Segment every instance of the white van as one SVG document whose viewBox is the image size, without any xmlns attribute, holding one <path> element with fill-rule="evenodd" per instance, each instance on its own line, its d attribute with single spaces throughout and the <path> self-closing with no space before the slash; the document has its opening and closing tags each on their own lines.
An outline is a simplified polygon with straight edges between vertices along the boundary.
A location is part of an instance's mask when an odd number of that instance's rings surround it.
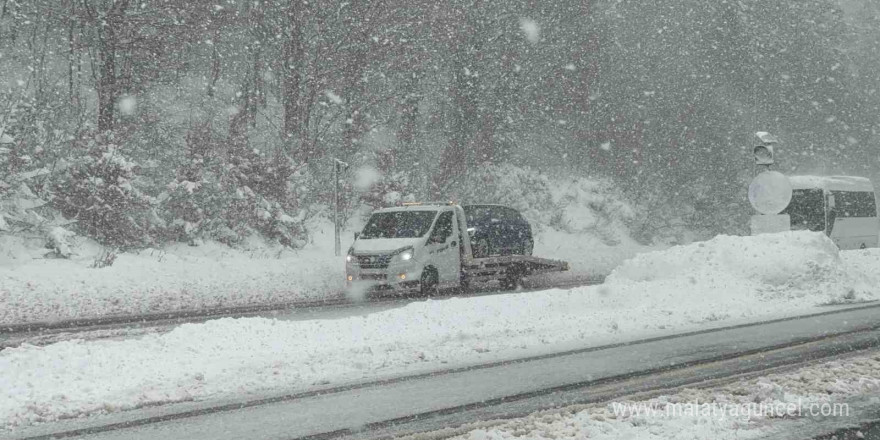
<svg viewBox="0 0 880 440">
<path fill-rule="evenodd" d="M 794 192 L 789 206 L 781 213 L 791 216 L 791 230 L 801 230 L 824 231 L 840 249 L 854 249 L 877 247 L 880 234 L 880 223 L 873 185 L 869 179 L 863 177 L 847 176 L 788 176 Z"/>
</svg>

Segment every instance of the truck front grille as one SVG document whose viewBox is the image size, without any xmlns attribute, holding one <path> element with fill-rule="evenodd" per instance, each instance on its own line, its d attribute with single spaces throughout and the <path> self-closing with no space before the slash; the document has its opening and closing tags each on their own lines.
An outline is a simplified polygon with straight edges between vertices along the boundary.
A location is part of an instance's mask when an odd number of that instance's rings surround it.
<svg viewBox="0 0 880 440">
<path fill-rule="evenodd" d="M 368 269 L 383 269 L 387 268 L 391 258 L 391 256 L 387 255 L 357 255 L 356 260 L 358 264 L 361 268 Z"/>
</svg>

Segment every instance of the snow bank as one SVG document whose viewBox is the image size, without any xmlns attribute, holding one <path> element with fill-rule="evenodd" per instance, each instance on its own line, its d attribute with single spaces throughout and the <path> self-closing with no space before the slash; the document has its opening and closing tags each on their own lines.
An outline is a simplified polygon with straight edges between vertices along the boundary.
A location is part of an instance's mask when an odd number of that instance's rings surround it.
<svg viewBox="0 0 880 440">
<path fill-rule="evenodd" d="M 537 413 L 526 417 L 503 422 L 495 426 L 474 430 L 454 439 L 461 440 L 494 440 L 528 438 L 538 439 L 578 438 L 605 439 L 719 439 L 775 438 L 774 434 L 788 433 L 787 424 L 797 423 L 797 417 L 785 417 L 769 412 L 765 414 L 758 410 L 769 408 L 808 414 L 812 411 L 834 410 L 832 404 L 846 402 L 848 398 L 876 396 L 880 391 L 880 355 L 873 355 L 833 361 L 783 374 L 774 374 L 713 389 L 686 389 L 677 394 L 662 396 L 647 401 L 629 402 L 616 402 L 603 406 L 578 406 Z"/>
<path fill-rule="evenodd" d="M 797 233 L 755 237 L 722 237 L 706 243 L 684 246 L 637 257 L 620 267 L 605 286 L 420 302 L 367 315 L 327 320 L 287 321 L 259 318 L 214 320 L 203 324 L 185 324 L 168 333 L 127 340 L 69 341 L 43 347 L 26 346 L 0 351 L 0 425 L 11 427 L 81 415 L 125 410 L 159 402 L 172 402 L 271 391 L 306 389 L 319 384 L 334 384 L 485 361 L 504 359 L 692 329 L 727 320 L 741 322 L 762 318 L 801 314 L 830 299 L 828 292 L 808 287 L 808 276 L 825 283 L 853 281 L 838 273 L 854 273 L 857 269 L 839 271 L 842 259 L 816 234 Z M 764 266 L 785 261 L 784 271 L 770 272 Z M 874 298 L 875 291 L 859 292 L 852 300 Z M 811 272 L 829 269 L 839 279 Z M 788 255 L 767 249 L 778 245 L 787 249 Z"/>
<path fill-rule="evenodd" d="M 179 244 L 116 255 L 109 267 L 93 267 L 106 251 L 88 240 L 80 240 L 69 259 L 47 258 L 42 237 L 31 240 L 23 236 L 0 235 L 0 325 L 44 321 L 181 311 L 194 311 L 222 307 L 268 305 L 298 300 L 319 299 L 340 294 L 343 287 L 342 261 L 321 241 L 300 251 L 294 251 L 258 244 L 242 249 L 233 249 L 218 243 L 208 243 L 195 247 Z"/>
<path fill-rule="evenodd" d="M 875 269 L 880 253 L 868 253 L 865 259 L 849 258 L 854 267 L 848 267 L 840 252 L 830 239 L 822 233 L 799 231 L 749 237 L 719 236 L 709 241 L 674 247 L 662 252 L 643 253 L 627 261 L 613 271 L 607 279 L 608 285 L 654 288 L 661 286 L 669 288 L 677 286 L 683 289 L 703 288 L 717 291 L 733 289 L 748 292 L 756 299 L 788 298 L 813 296 L 833 303 L 869 299 L 873 299 L 877 285 L 866 275 L 877 271 L 870 267 L 872 258 Z"/>
</svg>

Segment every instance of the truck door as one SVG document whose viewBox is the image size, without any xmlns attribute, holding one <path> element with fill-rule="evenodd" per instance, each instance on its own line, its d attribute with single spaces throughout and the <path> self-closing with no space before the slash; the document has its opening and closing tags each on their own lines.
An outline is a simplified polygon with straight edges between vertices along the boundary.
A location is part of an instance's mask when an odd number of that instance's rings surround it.
<svg viewBox="0 0 880 440">
<path fill-rule="evenodd" d="M 439 281 L 441 285 L 456 285 L 459 279 L 460 263 L 460 257 L 459 250 L 460 240 L 453 211 L 446 211 L 439 216 L 428 240 L 426 246 L 429 257 L 429 263 L 437 269 Z"/>
</svg>

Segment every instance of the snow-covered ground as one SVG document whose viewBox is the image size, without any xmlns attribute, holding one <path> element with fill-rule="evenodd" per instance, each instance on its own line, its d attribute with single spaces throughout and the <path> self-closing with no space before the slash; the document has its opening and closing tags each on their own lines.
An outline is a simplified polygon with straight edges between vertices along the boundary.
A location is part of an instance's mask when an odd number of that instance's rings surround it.
<svg viewBox="0 0 880 440">
<path fill-rule="evenodd" d="M 565 347 L 580 347 L 710 326 L 814 311 L 816 305 L 870 300 L 878 297 L 880 252 L 860 251 L 841 257 L 835 246 L 822 234 L 801 232 L 753 237 L 719 237 L 710 241 L 637 256 L 617 268 L 602 286 L 421 302 L 372 314 L 329 320 L 284 321 L 262 318 L 226 319 L 183 325 L 167 333 L 126 340 L 68 341 L 42 347 L 26 346 L 0 351 L 0 425 L 9 428 L 62 418 L 126 410 L 156 403 L 206 399 L 270 391 L 305 389 L 318 385 L 335 384 L 555 351 Z"/>
<path fill-rule="evenodd" d="M 341 294 L 344 284 L 342 257 L 333 256 L 331 227 L 319 230 L 314 243 L 299 251 L 270 247 L 259 241 L 233 249 L 222 244 L 209 242 L 196 247 L 177 244 L 161 249 L 148 249 L 133 253 L 119 253 L 110 266 L 98 268 L 92 267 L 105 250 L 88 240 L 80 239 L 70 259 L 44 258 L 48 250 L 42 247 L 43 238 L 29 239 L 22 236 L 0 235 L 0 325 L 32 322 L 209 309 L 223 307 L 275 304 L 300 300 L 321 299 Z"/>
<path fill-rule="evenodd" d="M 775 374 L 709 389 L 686 389 L 676 394 L 660 396 L 646 401 L 616 401 L 606 405 L 580 406 L 537 413 L 530 416 L 476 429 L 455 438 L 459 440 L 495 440 L 525 438 L 536 439 L 580 438 L 601 439 L 663 439 L 742 439 L 766 437 L 786 431 L 786 424 L 793 420 L 810 417 L 853 417 L 848 401 L 853 398 L 880 396 L 880 355 L 875 354 L 828 362 L 787 373 Z"/>
</svg>

